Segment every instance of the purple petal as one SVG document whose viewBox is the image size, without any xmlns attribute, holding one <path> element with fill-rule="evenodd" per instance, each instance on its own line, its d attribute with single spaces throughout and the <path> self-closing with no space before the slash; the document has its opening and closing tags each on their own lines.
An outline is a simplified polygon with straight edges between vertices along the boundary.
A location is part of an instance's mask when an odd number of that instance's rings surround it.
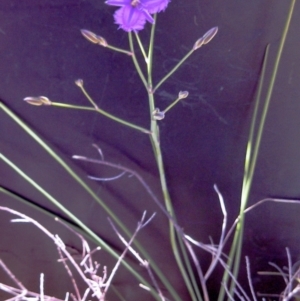
<svg viewBox="0 0 300 301">
<path fill-rule="evenodd" d="M 129 5 L 131 4 L 131 0 L 107 0 L 105 3 L 112 6 L 118 6 L 122 7 L 123 6 Z"/>
<path fill-rule="evenodd" d="M 144 9 L 149 10 L 147 11 L 151 14 L 158 13 L 166 9 L 170 0 L 140 0 L 141 3 Z"/>
<path fill-rule="evenodd" d="M 154 23 L 154 19 L 153 18 L 147 10 L 142 10 L 142 11 L 144 14 L 147 21 L 153 24 Z"/>
<path fill-rule="evenodd" d="M 146 16 L 144 12 L 139 10 L 134 7 L 130 5 L 126 5 L 117 10 L 114 15 L 115 23 L 119 25 L 124 30 L 128 32 L 133 31 L 138 31 L 143 29 L 146 22 Z"/>
</svg>

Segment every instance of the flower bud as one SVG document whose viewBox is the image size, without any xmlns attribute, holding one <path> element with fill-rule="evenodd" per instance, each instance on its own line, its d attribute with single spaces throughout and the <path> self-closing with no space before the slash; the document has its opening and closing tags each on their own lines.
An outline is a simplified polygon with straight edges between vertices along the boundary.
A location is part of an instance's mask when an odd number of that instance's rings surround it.
<svg viewBox="0 0 300 301">
<path fill-rule="evenodd" d="M 218 27 L 214 27 L 212 28 L 204 34 L 201 38 L 196 41 L 193 47 L 193 50 L 195 50 L 206 44 L 210 42 L 217 33 L 218 31 Z"/>
<path fill-rule="evenodd" d="M 77 79 L 75 82 L 75 84 L 79 87 L 83 87 L 83 80 L 81 79 Z"/>
<path fill-rule="evenodd" d="M 179 100 L 180 99 L 183 99 L 188 97 L 189 93 L 188 91 L 180 91 L 178 95 Z"/>
<path fill-rule="evenodd" d="M 160 120 L 164 119 L 165 115 L 165 113 L 158 108 L 157 108 L 152 112 L 152 116 L 154 120 Z"/>
<path fill-rule="evenodd" d="M 193 50 L 195 50 L 201 47 L 204 43 L 203 37 L 202 37 L 196 41 L 193 47 Z"/>
<path fill-rule="evenodd" d="M 40 96 L 36 97 L 28 97 L 24 98 L 24 102 L 25 101 L 30 104 L 33 105 L 39 106 L 44 105 L 50 105 L 52 104 L 50 100 L 47 97 L 43 96 Z"/>
<path fill-rule="evenodd" d="M 98 44 L 104 47 L 106 47 L 108 45 L 106 41 L 103 37 L 97 35 L 90 31 L 83 29 L 81 29 L 81 32 L 84 37 L 91 42 L 95 44 Z"/>
<path fill-rule="evenodd" d="M 203 39 L 204 40 L 203 44 L 206 44 L 210 42 L 217 33 L 218 31 L 218 27 L 214 27 L 212 28 L 204 34 Z"/>
</svg>

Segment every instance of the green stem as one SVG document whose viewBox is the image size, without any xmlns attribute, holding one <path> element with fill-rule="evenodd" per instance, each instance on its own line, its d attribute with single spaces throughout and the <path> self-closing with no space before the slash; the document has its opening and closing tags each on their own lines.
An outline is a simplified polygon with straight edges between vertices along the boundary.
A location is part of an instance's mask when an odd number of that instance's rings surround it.
<svg viewBox="0 0 300 301">
<path fill-rule="evenodd" d="M 260 101 L 261 94 L 264 80 L 266 67 L 267 63 L 269 49 L 269 45 L 267 45 L 265 53 L 259 82 L 258 89 L 256 94 L 255 105 L 250 127 L 249 136 L 247 144 L 245 160 L 244 173 L 242 193 L 241 199 L 244 200 L 240 203 L 244 203 L 245 192 L 249 188 L 245 185 L 248 183 L 250 166 L 251 166 L 253 144 L 255 143 L 254 138 L 254 134 L 258 112 Z M 241 244 L 242 238 L 240 238 L 240 233 L 243 233 L 244 223 L 242 220 L 242 223 L 238 223 L 237 226 L 238 229 L 236 229 L 233 241 L 232 246 L 238 246 L 235 248 L 231 248 L 229 255 L 229 260 L 227 264 L 230 270 L 234 262 L 231 259 L 235 258 L 237 249 L 241 248 Z M 219 295 L 219 300 L 223 300 L 225 293 L 224 286 L 222 286 Z M 223 278 L 223 283 L 228 283 L 229 278 L 229 274 L 225 271 Z M 236 274 L 238 271 L 236 268 Z"/>
<path fill-rule="evenodd" d="M 167 112 L 174 106 L 183 98 L 179 97 L 174 101 L 164 110 L 163 111 L 165 114 Z"/>
<path fill-rule="evenodd" d="M 194 51 L 194 49 L 191 49 L 175 66 L 167 75 L 160 80 L 158 84 L 154 87 L 153 92 L 154 93 L 168 78 L 184 63 L 191 55 Z"/>
<path fill-rule="evenodd" d="M 47 152 L 48 152 L 53 159 L 64 168 L 67 173 L 97 202 L 107 213 L 116 224 L 126 233 L 127 237 L 131 237 L 131 233 L 121 221 L 101 199 L 90 188 L 58 155 L 36 134 L 31 130 L 29 126 L 25 123 L 16 115 L 10 110 L 0 101 L 0 108 L 2 108 L 6 114 L 12 118 L 19 126 L 41 146 Z M 134 244 L 141 254 L 151 262 L 151 266 L 163 284 L 170 293 L 174 300 L 181 301 L 178 295 L 168 280 L 162 272 L 151 258 L 144 248 L 136 241 L 134 241 Z"/>
<path fill-rule="evenodd" d="M 254 173 L 259 151 L 262 136 L 267 114 L 272 94 L 283 49 L 291 21 L 295 3 L 295 0 L 292 0 L 290 6 L 288 15 L 281 38 L 274 65 L 262 113 L 255 142 L 250 141 L 254 136 L 254 124 L 256 116 L 256 112 L 254 111 L 253 121 L 251 125 L 247 148 L 244 177 L 242 190 L 240 212 L 240 220 L 236 228 L 234 239 L 232 244 L 228 264 L 230 268 L 233 262 L 233 276 L 237 279 L 240 263 L 242 244 L 244 221 L 244 211 L 247 205 L 253 180 Z M 235 287 L 234 281 L 231 281 L 230 292 L 231 296 L 233 294 Z M 267 55 L 266 55 L 264 60 L 262 76 L 262 81 L 263 79 Z M 224 290 L 222 290 L 218 299 L 220 301 L 224 299 Z M 227 284 L 228 276 L 226 272 L 223 277 L 227 276 L 224 283 Z M 256 102 L 260 102 L 259 97 Z M 260 91 L 257 96 L 260 97 Z M 252 147 L 253 149 L 253 156 L 252 153 Z M 268 51 L 268 46 L 266 51 Z M 260 86 L 259 90 L 261 90 Z"/>
<path fill-rule="evenodd" d="M 135 36 L 141 51 L 143 55 L 145 61 L 148 66 L 148 58 L 146 54 L 145 50 L 141 41 L 137 32 L 135 32 Z"/>
<path fill-rule="evenodd" d="M 139 131 L 143 133 L 150 134 L 149 130 L 145 128 L 136 125 L 119 118 L 103 110 L 96 106 L 95 108 L 83 106 L 73 105 L 63 103 L 53 102 L 50 105 L 63 108 L 72 109 L 87 110 L 96 112 L 123 125 Z M 90 100 L 92 100 L 91 98 L 86 91 L 82 88 L 80 89 L 83 90 L 84 95 Z"/>
<path fill-rule="evenodd" d="M 165 174 L 162 154 L 161 152 L 160 143 L 159 128 L 156 120 L 152 119 L 152 113 L 155 108 L 155 103 L 154 96 L 152 92 L 152 68 L 153 50 L 154 40 L 155 26 L 155 22 L 152 27 L 149 45 L 148 61 L 149 63 L 147 67 L 148 77 L 148 96 L 150 113 L 151 127 L 151 133 L 150 138 L 153 149 L 154 155 L 157 163 L 161 185 L 162 190 L 166 209 L 171 216 L 176 222 L 176 217 L 168 190 Z M 186 252 L 185 246 L 183 242 L 180 234 L 177 236 L 182 254 L 185 261 L 185 266 L 182 260 L 181 255 L 178 246 L 176 238 L 176 234 L 173 222 L 169 219 L 169 229 L 170 241 L 173 253 L 179 269 L 187 287 L 191 297 L 193 301 L 202 300 L 190 263 L 189 259 Z M 187 273 L 186 268 L 188 269 L 189 275 Z M 154 20 L 156 21 L 156 15 Z"/>
<path fill-rule="evenodd" d="M 152 93 L 152 73 L 153 59 L 154 41 L 155 32 L 157 19 L 157 14 L 155 14 L 154 17 L 154 24 L 152 24 L 151 29 L 150 40 L 149 44 L 148 57 L 147 69 L 148 79 L 148 84 L 151 89 L 150 90 Z M 150 112 L 152 112 L 151 110 Z"/>
<path fill-rule="evenodd" d="M 127 50 L 122 49 L 114 46 L 112 46 L 108 44 L 106 47 L 105 45 L 105 47 L 115 51 L 118 52 L 124 53 L 130 56 L 134 55 L 133 54 L 133 53 Z"/>
<path fill-rule="evenodd" d="M 83 93 L 90 102 L 94 105 L 95 109 L 95 111 L 121 124 L 131 128 L 135 129 L 144 133 L 150 134 L 148 133 L 150 132 L 146 129 L 139 126 L 137 126 L 131 123 L 117 117 L 99 108 L 95 103 L 91 97 L 87 92 L 83 86 L 79 86 Z"/>
<path fill-rule="evenodd" d="M 136 69 L 140 77 L 140 78 L 144 85 L 147 91 L 148 91 L 147 81 L 146 80 L 141 69 L 137 60 L 136 57 L 133 44 L 132 33 L 130 32 L 128 33 L 130 49 L 133 54 L 132 57 L 133 62 Z"/>
<path fill-rule="evenodd" d="M 73 109 L 84 110 L 91 111 L 95 111 L 95 108 L 91 107 L 75 105 L 73 105 L 57 102 L 51 102 L 51 106 L 59 107 L 62 108 Z"/>
<path fill-rule="evenodd" d="M 65 207 L 53 197 L 39 185 L 31 178 L 19 168 L 11 161 L 7 157 L 0 153 L 0 159 L 1 159 L 14 170 L 23 178 L 28 182 L 38 191 L 43 195 L 62 212 L 74 222 L 86 233 L 100 246 L 115 258 L 118 259 L 120 255 L 117 253 L 88 227 Z M 125 267 L 140 281 L 150 288 L 150 284 L 126 262 L 123 260 L 122 262 Z M 159 299 L 158 294 L 152 289 L 152 294 L 156 295 L 156 298 Z"/>
</svg>

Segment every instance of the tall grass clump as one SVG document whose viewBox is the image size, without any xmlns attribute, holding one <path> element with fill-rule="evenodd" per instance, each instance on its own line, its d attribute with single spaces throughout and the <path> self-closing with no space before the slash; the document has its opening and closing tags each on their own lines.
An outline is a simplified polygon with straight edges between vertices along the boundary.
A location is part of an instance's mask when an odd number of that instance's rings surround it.
<svg viewBox="0 0 300 301">
<path fill-rule="evenodd" d="M 122 165 L 106 160 L 100 147 L 94 144 L 98 154 L 97 160 L 81 155 L 74 155 L 72 159 L 112 168 L 118 173 L 115 177 L 102 179 L 89 176 L 93 180 L 105 180 L 116 181 L 126 175 L 137 181 L 155 204 L 168 222 L 168 237 L 174 259 L 188 295 L 182 296 L 168 276 L 168 272 L 161 269 L 159 261 L 153 260 L 151 254 L 136 237 L 140 230 L 155 224 L 155 214 L 144 212 L 134 231 L 130 230 L 124 222 L 90 186 L 86 180 L 81 178 L 60 156 L 47 141 L 43 140 L 34 130 L 1 101 L 1 109 L 39 145 L 41 149 L 49 154 L 75 182 L 83 190 L 105 211 L 115 235 L 123 244 L 123 251 L 119 252 L 110 244 L 95 233 L 68 208 L 40 185 L 38 180 L 33 178 L 21 169 L 4 153 L 0 154 L 0 159 L 38 191 L 66 217 L 57 220 L 80 240 L 82 247 L 82 253 L 76 261 L 60 236 L 52 233 L 33 218 L 7 207 L 1 206 L 0 210 L 17 216 L 11 222 L 32 224 L 44 233 L 46 237 L 52 240 L 57 249 L 59 260 L 64 267 L 73 285 L 73 292 L 66 292 L 65 300 L 107 300 L 107 294 L 110 289 L 113 297 L 126 300 L 113 285 L 115 276 L 121 265 L 136 279 L 136 283 L 149 292 L 149 297 L 158 300 L 179 300 L 206 301 L 212 300 L 207 281 L 219 281 L 218 301 L 229 300 L 258 300 L 251 278 L 250 262 L 247 256 L 245 263 L 241 256 L 246 213 L 265 201 L 293 203 L 292 201 L 276 199 L 266 199 L 248 208 L 248 203 L 265 123 L 282 53 L 292 17 L 295 1 L 291 1 L 290 8 L 275 59 L 270 82 L 266 84 L 265 75 L 266 66 L 272 64 L 268 60 L 268 52 L 271 45 L 266 46 L 245 153 L 244 174 L 242 184 L 239 214 L 234 223 L 229 228 L 226 203 L 217 185 L 213 187 L 218 198 L 223 218 L 220 231 L 220 236 L 217 243 L 204 244 L 184 231 L 178 222 L 179 212 L 175 212 L 168 185 L 161 143 L 160 123 L 174 106 L 190 95 L 188 91 L 173 91 L 174 99 L 168 106 L 162 109 L 158 107 L 156 100 L 156 91 L 197 51 L 201 51 L 201 47 L 214 47 L 213 40 L 217 38 L 218 27 L 209 28 L 193 45 L 183 58 L 166 74 L 160 79 L 156 78 L 153 69 L 153 58 L 155 39 L 156 21 L 160 13 L 170 5 L 169 0 L 107 0 L 106 4 L 119 7 L 114 14 L 115 23 L 128 34 L 128 49 L 122 49 L 109 44 L 107 39 L 87 29 L 81 29 L 82 36 L 89 42 L 102 47 L 101 51 L 115 51 L 117 55 L 130 57 L 149 102 L 144 107 L 148 112 L 148 126 L 145 127 L 114 115 L 100 107 L 87 90 L 82 79 L 77 79 L 75 83 L 88 102 L 86 106 L 54 101 L 46 96 L 28 96 L 23 99 L 26 103 L 36 106 L 57 107 L 64 109 L 91 111 L 115 122 L 121 127 L 126 127 L 148 137 L 151 143 L 153 156 L 157 167 L 162 198 L 155 195 L 154 190 L 138 172 Z M 39 291 L 35 292 L 28 290 L 0 258 L 1 267 L 13 282 L 14 286 L 0 283 L 0 289 L 13 296 L 10 300 L 61 300 L 44 292 L 44 275 L 41 274 Z M 285 280 L 286 288 L 280 298 L 287 301 L 299 293 L 299 266 L 292 264 L 290 253 L 287 248 L 288 269 L 287 273 L 275 265 L 277 272 Z M 115 266 L 109 272 L 104 262 L 99 264 L 94 262 L 93 257 L 97 251 L 109 253 L 115 260 Z M 201 267 L 201 260 L 198 256 L 198 248 L 211 255 L 211 259 L 206 270 Z M 239 274 L 241 263 L 246 265 L 248 283 L 245 288 L 239 281 Z M 148 43 L 143 43 L 141 37 L 145 26 L 152 26 Z M 26 201 L 1 186 L 1 193 L 9 195 L 17 201 Z M 128 253 L 144 269 L 145 273 L 140 273 L 128 258 Z M 214 280 L 216 269 L 222 269 L 222 280 Z M 262 88 L 268 86 L 266 97 L 262 100 Z M 41 210 L 49 216 L 53 214 L 35 206 L 34 210 Z M 84 282 L 85 290 L 81 291 L 78 281 Z M 229 253 L 225 255 L 224 246 L 229 249 Z M 95 250 L 90 247 L 91 243 L 96 244 Z"/>
</svg>

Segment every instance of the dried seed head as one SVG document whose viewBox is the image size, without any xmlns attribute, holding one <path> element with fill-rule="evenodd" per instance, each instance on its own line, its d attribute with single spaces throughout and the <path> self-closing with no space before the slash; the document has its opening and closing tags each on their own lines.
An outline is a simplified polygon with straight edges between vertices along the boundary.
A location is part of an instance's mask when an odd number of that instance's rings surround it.
<svg viewBox="0 0 300 301">
<path fill-rule="evenodd" d="M 180 99 L 183 99 L 188 97 L 189 93 L 188 91 L 180 91 L 178 95 L 179 100 Z"/>
<path fill-rule="evenodd" d="M 44 105 L 51 105 L 52 103 L 47 97 L 43 96 L 39 96 L 37 97 L 28 97 L 24 98 L 24 102 L 25 101 L 30 104 L 33 105 L 39 106 Z"/>
<path fill-rule="evenodd" d="M 106 47 L 108 45 L 106 41 L 103 37 L 97 35 L 90 31 L 83 29 L 81 29 L 81 32 L 84 37 L 91 42 L 95 44 L 98 44 L 104 47 Z"/>
<path fill-rule="evenodd" d="M 218 31 L 218 27 L 213 27 L 202 36 L 204 37 L 202 37 L 196 41 L 193 47 L 193 50 L 195 50 L 199 48 L 204 45 L 209 43 L 217 33 Z"/>
<path fill-rule="evenodd" d="M 83 80 L 81 79 L 77 79 L 75 82 L 76 85 L 80 87 L 83 87 Z"/>
<path fill-rule="evenodd" d="M 157 108 L 152 112 L 152 116 L 154 120 L 160 120 L 164 119 L 165 115 L 165 113 L 158 108 Z"/>
</svg>

